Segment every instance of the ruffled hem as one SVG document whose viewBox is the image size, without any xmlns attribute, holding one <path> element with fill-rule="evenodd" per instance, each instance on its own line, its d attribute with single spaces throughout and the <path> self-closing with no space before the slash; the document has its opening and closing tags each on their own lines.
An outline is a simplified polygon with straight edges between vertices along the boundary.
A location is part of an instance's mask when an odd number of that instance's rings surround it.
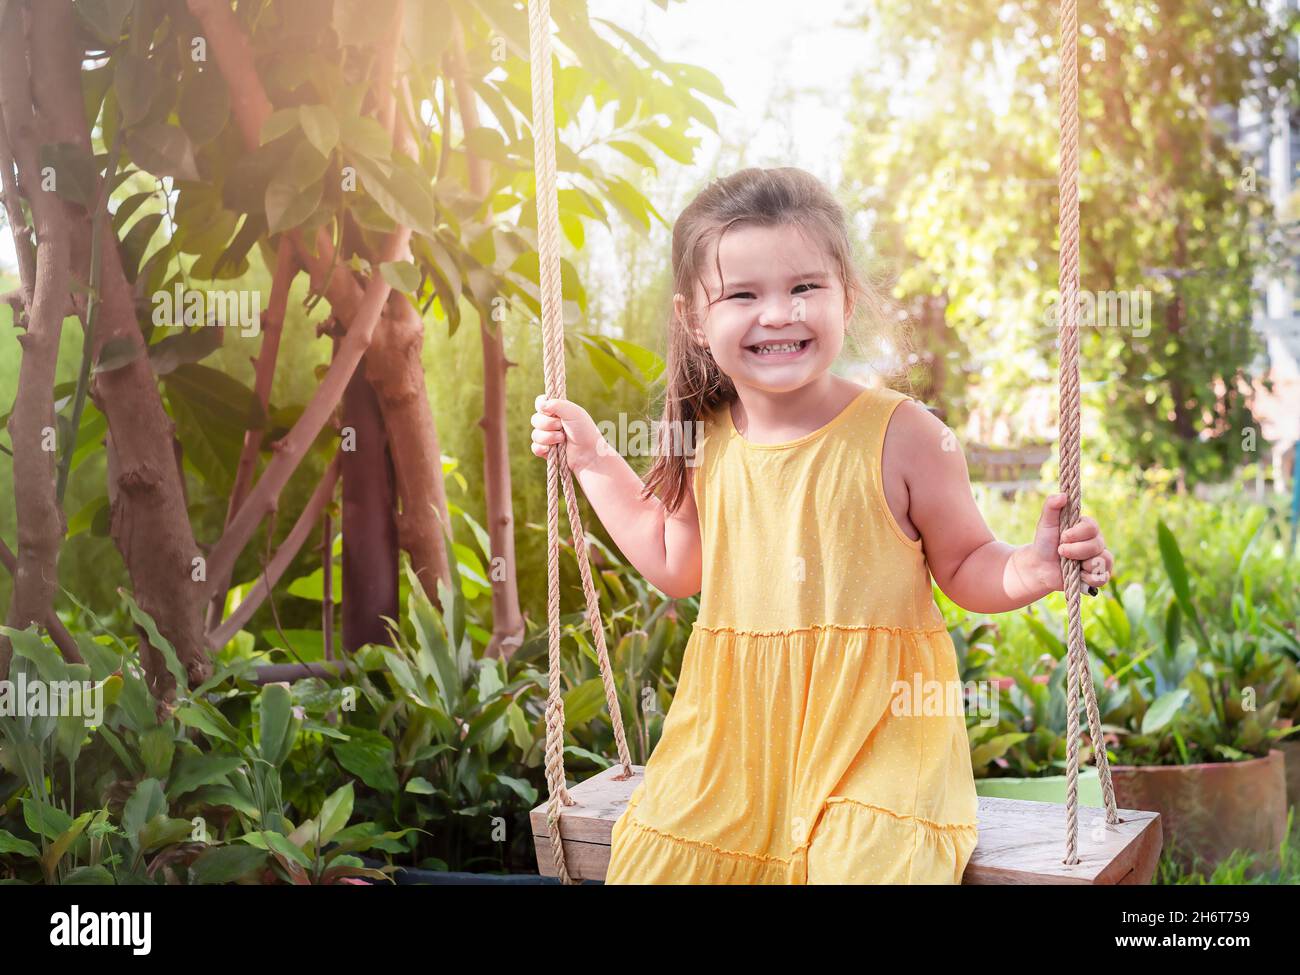
<svg viewBox="0 0 1300 975">
<path fill-rule="evenodd" d="M 634 802 L 613 826 L 611 857 L 605 884 L 718 885 L 896 884 L 959 884 L 978 839 L 978 823 L 938 823 L 919 817 L 908 816 L 847 797 L 829 797 L 811 837 L 786 858 L 727 850 L 711 843 L 683 838 L 643 823 L 634 816 Z"/>
<path fill-rule="evenodd" d="M 948 632 L 946 626 L 916 627 L 869 624 L 847 624 L 823 623 L 804 626 L 775 629 L 767 629 L 703 624 L 697 621 L 693 626 L 694 630 L 717 634 L 726 633 L 741 636 L 787 636 L 809 634 L 821 631 L 854 632 L 875 632 L 902 635 L 928 636 Z"/>
</svg>

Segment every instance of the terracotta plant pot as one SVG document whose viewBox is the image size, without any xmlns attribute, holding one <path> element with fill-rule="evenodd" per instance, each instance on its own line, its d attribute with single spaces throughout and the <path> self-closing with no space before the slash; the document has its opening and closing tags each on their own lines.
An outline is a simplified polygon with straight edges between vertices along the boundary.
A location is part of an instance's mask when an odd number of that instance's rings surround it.
<svg viewBox="0 0 1300 975">
<path fill-rule="evenodd" d="M 1234 850 L 1248 850 L 1260 856 L 1251 874 L 1277 867 L 1277 852 L 1285 834 L 1286 810 L 1286 787 L 1283 752 L 1273 748 L 1268 756 L 1236 762 L 1190 764 L 1178 766 L 1111 766 L 1117 806 L 1160 812 L 1165 850 L 1183 869 L 1197 869 L 1207 873 Z M 1204 862 L 1195 865 L 1196 856 Z"/>
</svg>

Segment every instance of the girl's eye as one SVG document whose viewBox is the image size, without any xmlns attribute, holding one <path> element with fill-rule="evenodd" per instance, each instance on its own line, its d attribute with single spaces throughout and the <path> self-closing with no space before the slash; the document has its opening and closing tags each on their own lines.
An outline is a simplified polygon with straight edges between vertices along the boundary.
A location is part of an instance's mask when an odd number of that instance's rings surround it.
<svg viewBox="0 0 1300 975">
<path fill-rule="evenodd" d="M 729 296 L 728 301 L 732 298 L 745 297 L 754 297 L 753 293 L 749 292 L 740 292 Z"/>
<path fill-rule="evenodd" d="M 804 283 L 799 285 L 793 290 L 797 291 L 802 288 L 815 289 L 819 289 L 823 286 L 813 283 L 809 282 Z"/>
</svg>

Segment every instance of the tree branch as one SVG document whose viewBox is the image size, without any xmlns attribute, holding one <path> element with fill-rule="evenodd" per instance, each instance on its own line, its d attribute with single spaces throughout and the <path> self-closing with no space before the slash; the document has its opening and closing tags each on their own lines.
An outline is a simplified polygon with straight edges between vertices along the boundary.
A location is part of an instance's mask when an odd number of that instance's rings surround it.
<svg viewBox="0 0 1300 975">
<path fill-rule="evenodd" d="M 290 288 L 298 269 L 292 243 L 287 236 L 281 238 L 263 332 L 263 338 L 255 366 L 255 393 L 264 413 L 269 405 Z M 228 527 L 244 500 L 253 481 L 257 458 L 262 445 L 263 429 L 257 428 L 246 431 L 229 502 L 224 527 Z M 231 579 L 227 578 L 214 580 L 215 587 L 208 609 L 208 629 L 215 627 L 220 621 Z"/>
<path fill-rule="evenodd" d="M 51 609 L 44 623 L 51 638 L 62 653 L 65 660 L 76 663 L 85 663 L 74 638 L 53 609 Z M 17 560 L 14 554 L 2 540 L 0 540 L 0 564 L 12 575 L 16 572 Z"/>
<path fill-rule="evenodd" d="M 234 562 L 264 517 L 275 509 L 279 494 L 340 401 L 346 386 L 372 339 L 391 288 L 376 267 L 363 296 L 356 318 L 342 340 L 324 378 L 297 422 L 287 436 L 273 445 L 274 455 L 259 480 L 211 552 L 208 561 L 209 580 L 227 579 L 233 570 Z M 410 228 L 400 227 L 385 240 L 379 262 L 394 260 L 408 248 Z"/>
<path fill-rule="evenodd" d="M 300 551 L 316 522 L 331 501 L 340 471 L 340 460 L 337 454 L 328 467 L 292 529 L 249 593 L 225 620 L 207 634 L 206 639 L 209 647 L 215 651 L 226 645 L 258 609 Z"/>
</svg>

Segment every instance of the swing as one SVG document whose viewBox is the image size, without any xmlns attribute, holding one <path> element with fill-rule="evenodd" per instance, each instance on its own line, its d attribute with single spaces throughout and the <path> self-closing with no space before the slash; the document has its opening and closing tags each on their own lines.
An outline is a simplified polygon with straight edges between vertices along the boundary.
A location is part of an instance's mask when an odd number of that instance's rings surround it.
<svg viewBox="0 0 1300 975">
<path fill-rule="evenodd" d="M 530 819 L 539 871 L 566 884 L 604 879 L 610 856 L 612 829 L 644 775 L 644 767 L 631 764 L 572 480 L 562 443 L 547 454 L 549 659 L 545 762 L 549 800 L 530 811 Z M 1078 561 L 1062 559 L 1068 633 L 1066 857 L 1059 859 L 1058 842 L 1062 807 L 1055 803 L 980 797 L 978 801 L 978 843 L 962 879 L 964 884 L 1147 884 L 1152 880 L 1163 843 L 1159 813 L 1117 808 L 1104 747 L 1096 752 L 1105 810 L 1088 808 L 1089 844 L 1081 856 L 1078 850 L 1079 689 L 1082 684 L 1092 741 L 1104 741 L 1080 619 L 1081 579 Z M 1078 521 L 1080 506 L 1080 411 L 1077 328 L 1079 273 L 1077 53 L 1076 0 L 1061 0 L 1060 127 L 1060 290 L 1064 299 L 1060 327 L 1060 488 L 1070 499 L 1061 517 L 1062 531 Z M 565 781 L 563 754 L 564 719 L 560 669 L 558 496 L 562 488 L 618 754 L 618 763 L 569 789 Z M 547 398 L 566 398 L 551 62 L 549 0 L 528 0 L 545 386 Z"/>
</svg>

